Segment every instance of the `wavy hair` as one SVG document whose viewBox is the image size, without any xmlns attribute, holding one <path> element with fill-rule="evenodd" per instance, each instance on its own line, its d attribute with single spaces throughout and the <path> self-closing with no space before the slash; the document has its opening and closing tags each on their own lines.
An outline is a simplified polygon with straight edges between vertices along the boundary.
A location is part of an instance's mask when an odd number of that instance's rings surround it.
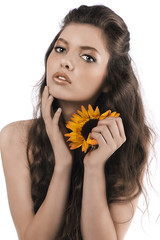
<svg viewBox="0 0 160 240">
<path fill-rule="evenodd" d="M 83 5 L 78 8 L 71 10 L 65 17 L 62 22 L 61 29 L 47 50 L 45 57 L 45 72 L 39 84 L 39 101 L 37 105 L 37 109 L 32 126 L 29 131 L 28 138 L 27 155 L 30 167 L 31 177 L 31 193 L 34 205 L 35 214 L 44 200 L 47 192 L 54 169 L 55 160 L 54 153 L 45 129 L 45 124 L 41 112 L 41 103 L 42 93 L 46 84 L 46 66 L 47 60 L 53 48 L 56 41 L 63 30 L 69 23 L 75 23 L 90 24 L 99 28 L 103 31 L 106 42 L 106 48 L 110 54 L 110 58 L 107 67 L 107 74 L 105 82 L 109 90 L 107 93 L 101 93 L 94 104 L 93 109 L 98 106 L 102 114 L 107 108 L 121 113 L 121 117 L 123 121 L 127 140 L 106 162 L 104 171 L 106 180 L 106 184 L 107 194 L 106 199 L 108 204 L 121 201 L 130 201 L 143 192 L 143 177 L 144 171 L 147 165 L 147 154 L 148 144 L 150 140 L 150 130 L 146 123 L 144 109 L 140 93 L 138 81 L 134 73 L 132 66 L 132 61 L 129 55 L 130 45 L 130 34 L 124 21 L 117 14 L 107 7 L 102 5 L 87 6 Z M 85 155 L 78 149 L 74 149 L 73 154 L 74 158 L 71 176 L 71 183 L 69 191 L 69 195 L 65 210 L 62 224 L 56 239 L 73 239 L 78 240 L 82 239 L 80 227 L 80 223 L 82 196 L 84 168 L 83 167 L 83 159 Z M 55 98 L 52 106 L 55 113 L 59 106 L 58 99 Z M 59 121 L 64 124 L 63 115 Z M 30 157 L 32 155 L 32 162 Z"/>
</svg>

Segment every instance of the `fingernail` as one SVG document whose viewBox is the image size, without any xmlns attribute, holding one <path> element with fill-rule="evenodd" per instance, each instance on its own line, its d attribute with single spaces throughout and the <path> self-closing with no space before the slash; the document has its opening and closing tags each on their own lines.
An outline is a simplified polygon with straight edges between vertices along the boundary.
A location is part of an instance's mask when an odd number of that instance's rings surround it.
<svg viewBox="0 0 160 240">
<path fill-rule="evenodd" d="M 58 108 L 57 112 L 60 112 L 61 110 L 61 108 Z"/>
</svg>

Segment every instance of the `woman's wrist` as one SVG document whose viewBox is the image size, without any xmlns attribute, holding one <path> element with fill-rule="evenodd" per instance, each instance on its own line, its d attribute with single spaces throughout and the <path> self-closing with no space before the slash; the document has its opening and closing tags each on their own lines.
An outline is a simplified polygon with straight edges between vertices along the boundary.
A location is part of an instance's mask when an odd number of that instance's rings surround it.
<svg viewBox="0 0 160 240">
<path fill-rule="evenodd" d="M 62 164 L 64 165 L 56 163 L 55 162 L 54 172 L 58 172 L 61 173 L 59 172 L 70 171 L 72 168 L 72 161 L 67 161 L 69 162 Z"/>
<path fill-rule="evenodd" d="M 84 171 L 86 171 L 92 173 L 96 172 L 100 172 L 104 171 L 104 169 L 105 165 L 103 164 L 92 164 L 85 162 L 84 167 Z"/>
</svg>

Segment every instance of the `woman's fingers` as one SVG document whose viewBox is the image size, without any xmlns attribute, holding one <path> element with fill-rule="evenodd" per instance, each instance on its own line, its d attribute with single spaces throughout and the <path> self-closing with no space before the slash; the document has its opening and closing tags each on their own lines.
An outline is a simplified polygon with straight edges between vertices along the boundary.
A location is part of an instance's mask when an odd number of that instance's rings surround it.
<svg viewBox="0 0 160 240">
<path fill-rule="evenodd" d="M 119 131 L 120 135 L 124 142 L 126 141 L 126 137 L 123 124 L 122 119 L 119 117 L 115 119 L 118 126 Z"/>
<path fill-rule="evenodd" d="M 117 123 L 115 120 L 115 118 L 110 118 L 112 119 L 108 119 L 104 122 L 100 122 L 99 121 L 98 126 L 104 125 L 107 126 L 111 134 L 113 139 L 115 139 L 119 138 L 120 134 Z"/>
<path fill-rule="evenodd" d="M 42 115 L 43 117 L 45 122 L 51 121 L 52 120 L 51 117 L 51 107 L 53 100 L 54 99 L 52 95 L 49 95 L 49 91 L 48 86 L 45 86 L 42 96 Z"/>
<path fill-rule="evenodd" d="M 52 124 L 53 122 L 53 125 L 58 126 L 59 120 L 62 110 L 61 108 L 58 108 L 54 115 L 53 120 Z"/>
<path fill-rule="evenodd" d="M 46 103 L 49 95 L 48 91 L 48 87 L 46 85 L 45 87 L 42 94 L 42 110 L 46 109 L 45 108 Z"/>
<path fill-rule="evenodd" d="M 120 136 L 121 139 L 125 141 L 126 139 L 123 123 L 121 118 L 119 117 L 115 118 L 107 117 L 104 119 L 99 121 L 97 126 L 102 125 L 107 125 L 110 130 L 112 134 L 113 138 L 115 138 L 115 139 Z"/>
<path fill-rule="evenodd" d="M 98 141 L 99 145 L 103 145 L 105 144 L 110 145 L 113 149 L 117 149 L 124 143 L 126 139 L 123 124 L 121 118 L 106 118 L 106 119 L 99 121 L 97 126 L 96 127 L 92 129 L 92 132 L 91 137 L 96 139 Z M 99 135 L 96 134 L 99 133 Z M 95 135 L 94 133 L 95 131 Z"/>
<path fill-rule="evenodd" d="M 110 131 L 107 126 L 103 125 L 104 126 L 98 126 L 95 131 L 94 129 L 91 135 L 91 137 L 92 137 L 97 140 L 99 147 L 99 149 L 103 149 L 103 153 L 107 155 L 109 154 L 109 155 L 116 151 L 116 150 L 121 146 L 117 144 L 114 140 L 112 136 Z"/>
<path fill-rule="evenodd" d="M 102 126 L 98 126 L 93 129 L 92 130 L 91 137 L 93 137 L 94 139 L 94 136 L 97 141 L 98 141 L 99 145 L 103 145 L 107 143 L 108 144 L 113 141 L 113 139 L 111 133 L 108 128 L 104 125 L 100 125 Z"/>
<path fill-rule="evenodd" d="M 40 107 L 42 107 L 41 111 L 42 109 L 42 115 L 44 119 L 45 117 L 45 112 L 46 104 L 48 97 L 48 90 L 46 85 L 45 87 L 42 94 L 42 106 Z"/>
<path fill-rule="evenodd" d="M 54 99 L 55 98 L 51 95 L 49 95 L 49 91 L 48 86 L 45 86 L 42 96 L 42 114 L 44 119 L 46 123 L 49 123 L 53 125 L 53 126 L 56 125 L 57 127 L 59 120 L 60 116 L 62 111 L 62 109 L 60 108 L 56 111 L 52 119 L 51 115 L 52 107 L 52 103 Z M 51 122 L 52 120 L 52 124 Z"/>
<path fill-rule="evenodd" d="M 54 99 L 53 96 L 49 95 L 47 100 L 46 103 L 44 111 L 44 118 L 46 122 L 46 123 L 52 121 L 51 112 L 51 108 L 53 100 Z"/>
<path fill-rule="evenodd" d="M 55 160 L 56 164 L 65 166 L 72 163 L 72 155 L 65 142 L 64 139 L 63 135 L 59 126 L 59 122 L 62 111 L 62 110 L 60 107 L 54 114 L 52 118 L 52 103 L 54 99 L 54 97 L 53 96 L 49 94 L 49 89 L 47 85 L 44 89 L 42 96 L 42 114 L 45 124 L 46 131 L 53 149 L 55 157 Z"/>
</svg>

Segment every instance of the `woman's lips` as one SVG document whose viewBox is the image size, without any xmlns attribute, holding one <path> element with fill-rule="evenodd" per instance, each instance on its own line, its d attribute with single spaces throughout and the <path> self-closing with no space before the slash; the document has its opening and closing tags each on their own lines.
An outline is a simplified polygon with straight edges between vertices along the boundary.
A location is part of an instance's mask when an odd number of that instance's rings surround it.
<svg viewBox="0 0 160 240">
<path fill-rule="evenodd" d="M 66 85 L 71 84 L 67 81 L 62 79 L 60 79 L 57 77 L 52 77 L 52 80 L 58 84 L 62 85 Z"/>
<path fill-rule="evenodd" d="M 71 81 L 67 74 L 66 74 L 63 72 L 58 71 L 58 73 L 57 71 L 54 75 L 53 73 L 52 79 L 57 83 L 63 84 L 61 83 L 66 84 L 71 84 Z"/>
</svg>

